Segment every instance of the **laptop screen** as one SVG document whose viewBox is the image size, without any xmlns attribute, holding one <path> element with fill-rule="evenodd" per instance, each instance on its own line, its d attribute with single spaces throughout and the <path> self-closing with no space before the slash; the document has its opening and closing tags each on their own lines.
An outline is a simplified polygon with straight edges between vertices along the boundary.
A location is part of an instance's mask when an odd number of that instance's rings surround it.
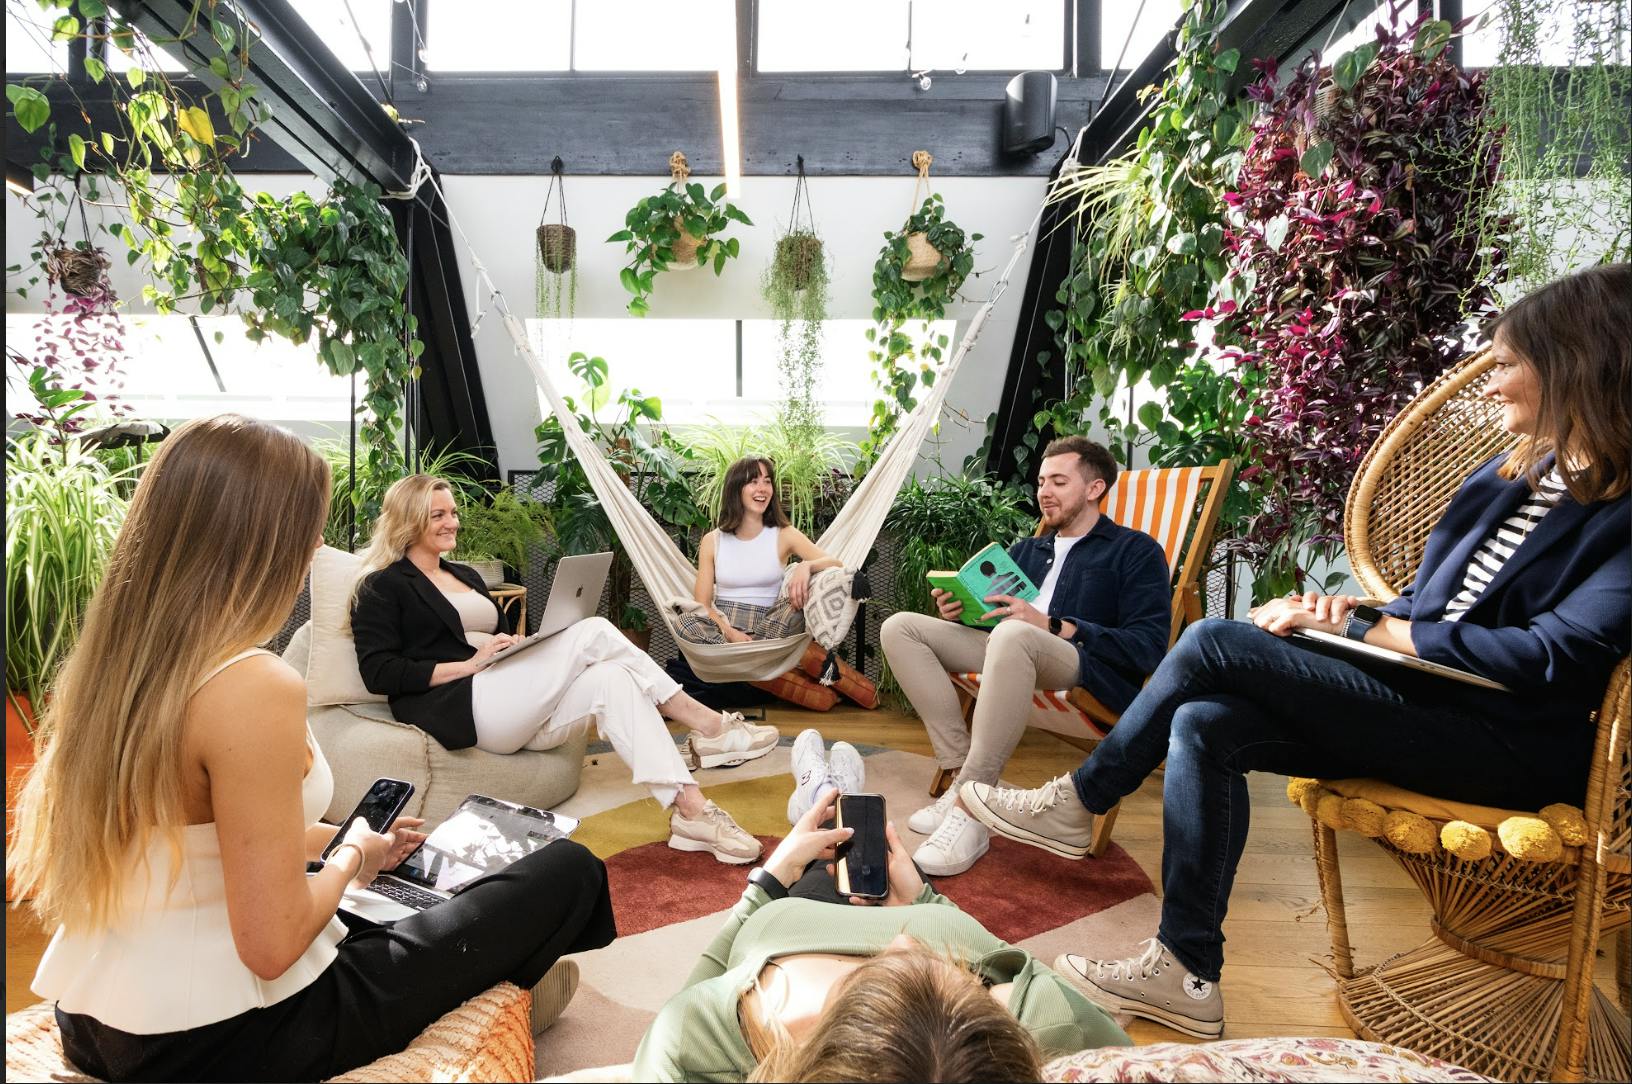
<svg viewBox="0 0 1632 1084">
<path fill-rule="evenodd" d="M 472 794 L 428 836 L 420 848 L 392 872 L 398 877 L 431 889 L 450 893 L 487 873 L 499 870 L 553 841 L 568 836 L 572 826 L 559 823 L 553 813 Z"/>
</svg>

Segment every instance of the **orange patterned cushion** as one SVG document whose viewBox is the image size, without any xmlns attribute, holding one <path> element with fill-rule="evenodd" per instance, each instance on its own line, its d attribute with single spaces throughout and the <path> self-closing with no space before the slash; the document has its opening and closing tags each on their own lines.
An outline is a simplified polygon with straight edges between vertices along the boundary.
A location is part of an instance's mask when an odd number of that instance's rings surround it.
<svg viewBox="0 0 1632 1084">
<path fill-rule="evenodd" d="M 824 712 L 830 710 L 839 701 L 839 694 L 831 687 L 822 685 L 798 667 L 772 680 L 750 683 L 785 701 L 811 710 Z"/>
</svg>

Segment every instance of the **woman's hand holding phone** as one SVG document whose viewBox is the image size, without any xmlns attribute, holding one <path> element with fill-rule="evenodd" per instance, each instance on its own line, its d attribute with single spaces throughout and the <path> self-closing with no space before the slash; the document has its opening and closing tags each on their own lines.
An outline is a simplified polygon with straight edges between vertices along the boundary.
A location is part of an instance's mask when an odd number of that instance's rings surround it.
<svg viewBox="0 0 1632 1084">
<path fill-rule="evenodd" d="M 379 869 L 383 872 L 392 871 L 418 849 L 428 834 L 415 830 L 424 824 L 424 819 L 407 816 L 398 816 L 391 826 L 389 835 L 394 838 L 394 842 Z"/>
<path fill-rule="evenodd" d="M 361 858 L 361 866 L 350 882 L 357 887 L 366 887 L 378 874 L 397 844 L 394 832 L 380 833 L 373 831 L 361 816 L 352 822 L 336 852 L 347 846 L 355 847 Z"/>
<path fill-rule="evenodd" d="M 855 896 L 850 896 L 850 904 L 858 906 L 910 906 L 924 889 L 924 883 L 908 851 L 899 839 L 892 822 L 886 822 L 885 833 L 888 849 L 888 893 L 884 899 L 870 900 Z M 835 873 L 834 866 L 830 863 L 828 872 Z"/>
<path fill-rule="evenodd" d="M 815 803 L 781 841 L 762 867 L 785 886 L 792 887 L 810 863 L 821 857 L 831 857 L 832 848 L 850 838 L 853 832 L 850 828 L 825 829 L 820 826 L 831 816 L 838 795 L 836 789 L 826 788 Z"/>
</svg>

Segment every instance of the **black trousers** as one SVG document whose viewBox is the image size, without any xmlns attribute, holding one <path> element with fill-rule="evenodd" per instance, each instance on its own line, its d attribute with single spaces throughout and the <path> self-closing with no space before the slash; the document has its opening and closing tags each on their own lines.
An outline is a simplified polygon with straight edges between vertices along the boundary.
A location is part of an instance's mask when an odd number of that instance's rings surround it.
<svg viewBox="0 0 1632 1084">
<path fill-rule="evenodd" d="M 530 989 L 561 956 L 609 945 L 616 933 L 604 864 L 583 846 L 563 839 L 478 882 L 452 900 L 386 927 L 372 927 L 349 934 L 339 945 L 337 958 L 313 984 L 279 1003 L 186 1031 L 149 1035 L 124 1033 L 87 1016 L 56 1011 L 66 1055 L 80 1070 L 108 1081 L 319 1081 L 401 1050 L 433 1021 L 466 1000 L 505 980 Z"/>
</svg>

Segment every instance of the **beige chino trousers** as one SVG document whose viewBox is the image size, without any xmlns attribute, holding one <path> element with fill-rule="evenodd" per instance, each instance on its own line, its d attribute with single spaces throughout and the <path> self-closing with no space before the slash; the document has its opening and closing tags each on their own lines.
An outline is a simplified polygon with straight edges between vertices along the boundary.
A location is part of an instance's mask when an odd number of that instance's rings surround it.
<svg viewBox="0 0 1632 1084">
<path fill-rule="evenodd" d="M 1066 689 L 1077 684 L 1079 667 L 1077 649 L 1068 640 L 1021 621 L 1004 621 L 988 632 L 934 616 L 899 611 L 884 622 L 879 637 L 892 673 L 925 725 L 940 767 L 960 770 L 956 782 L 996 783 L 1029 721 L 1034 691 Z M 949 673 L 974 672 L 982 674 L 980 692 L 969 725 L 965 725 L 958 695 Z"/>
</svg>

